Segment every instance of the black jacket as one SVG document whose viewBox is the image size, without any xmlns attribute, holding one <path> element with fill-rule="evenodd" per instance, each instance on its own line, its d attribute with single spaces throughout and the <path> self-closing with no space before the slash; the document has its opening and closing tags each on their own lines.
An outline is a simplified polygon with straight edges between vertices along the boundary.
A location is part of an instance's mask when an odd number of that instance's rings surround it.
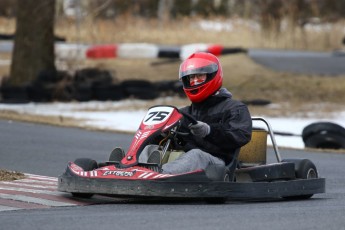
<svg viewBox="0 0 345 230">
<path fill-rule="evenodd" d="M 197 148 L 209 153 L 224 160 L 226 164 L 230 163 L 235 150 L 249 142 L 251 138 L 252 128 L 252 122 L 250 114 L 246 105 L 238 101 L 232 99 L 232 94 L 227 89 L 223 88 L 219 90 L 219 92 L 200 103 L 193 103 L 189 106 L 181 108 L 180 110 L 193 116 L 197 120 L 207 123 L 210 127 L 210 134 L 204 138 L 200 138 L 193 135 L 189 135 L 184 138 L 185 145 L 184 146 L 184 151 L 188 151 Z M 184 118 L 183 122 L 182 129 L 186 130 L 190 121 Z"/>
</svg>

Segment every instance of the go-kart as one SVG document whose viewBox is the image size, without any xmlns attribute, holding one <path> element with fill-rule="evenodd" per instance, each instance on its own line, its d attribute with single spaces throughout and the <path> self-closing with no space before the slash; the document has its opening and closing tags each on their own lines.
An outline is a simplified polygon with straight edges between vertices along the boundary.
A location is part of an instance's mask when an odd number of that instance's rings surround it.
<svg viewBox="0 0 345 230">
<path fill-rule="evenodd" d="M 203 170 L 201 169 L 181 174 L 164 174 L 160 172 L 160 166 L 155 163 L 147 163 L 139 162 L 139 156 L 145 146 L 160 137 L 159 147 L 163 157 L 162 164 L 172 161 L 183 152 L 173 149 L 174 145 L 181 136 L 191 134 L 179 131 L 184 118 L 195 124 L 194 118 L 172 106 L 155 106 L 150 108 L 141 123 L 124 158 L 115 162 L 110 154 L 110 160 L 103 162 L 97 162 L 91 159 L 83 158 L 78 159 L 73 162 L 69 162 L 65 171 L 58 179 L 58 191 L 68 192 L 77 197 L 89 198 L 95 194 L 119 197 L 191 198 L 201 198 L 207 201 L 220 203 L 230 199 L 274 199 L 278 198 L 291 199 L 306 199 L 311 197 L 315 194 L 325 192 L 325 178 L 318 178 L 318 173 L 314 163 L 307 159 L 288 159 L 282 160 L 270 125 L 265 119 L 258 117 L 251 120 L 263 122 L 268 128 L 253 130 L 252 140 L 242 148 L 236 150 L 235 157 L 227 166 L 211 165 Z M 274 151 L 277 159 L 277 163 L 266 164 L 267 138 L 270 136 Z"/>
</svg>

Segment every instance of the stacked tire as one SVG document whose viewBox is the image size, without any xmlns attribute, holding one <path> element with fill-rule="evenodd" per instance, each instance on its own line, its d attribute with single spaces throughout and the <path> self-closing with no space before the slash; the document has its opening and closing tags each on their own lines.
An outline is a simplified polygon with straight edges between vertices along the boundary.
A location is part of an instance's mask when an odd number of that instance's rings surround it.
<svg viewBox="0 0 345 230">
<path fill-rule="evenodd" d="M 65 102 L 74 100 L 83 102 L 92 100 L 103 101 L 117 101 L 127 98 L 131 98 L 145 100 L 151 100 L 163 96 L 176 96 L 185 97 L 181 81 L 175 80 L 165 80 L 153 82 L 141 79 L 130 79 L 119 82 L 116 79 L 109 71 L 96 68 L 86 68 L 77 71 L 73 76 L 64 71 L 49 70 L 40 72 L 35 80 L 29 84 L 21 86 L 13 86 L 3 83 L 0 89 L 1 97 L 1 102 L 15 103 L 38 102 L 65 101 Z"/>
<path fill-rule="evenodd" d="M 123 93 L 119 91 L 118 86 L 113 84 L 113 77 L 109 71 L 97 69 L 98 68 L 86 68 L 76 72 L 73 80 L 74 80 L 75 93 L 74 98 L 78 101 L 100 100 L 102 101 L 106 100 L 123 99 Z"/>
<path fill-rule="evenodd" d="M 146 100 L 150 100 L 159 97 L 159 94 L 154 84 L 149 81 L 145 80 L 126 80 L 121 83 L 121 88 L 122 88 L 124 92 L 126 97 Z"/>
<path fill-rule="evenodd" d="M 157 91 L 161 96 L 176 96 L 185 97 L 185 94 L 183 90 L 183 86 L 181 81 L 175 80 L 161 80 L 163 81 L 158 81 L 154 83 Z"/>
<path fill-rule="evenodd" d="M 53 70 L 51 71 L 44 71 L 40 72 L 35 80 L 29 84 L 27 90 L 30 101 L 39 102 L 50 102 L 55 100 L 58 101 L 71 101 L 74 95 L 74 91 L 72 83 L 72 76 L 67 73 L 68 72 L 62 71 L 57 71 Z"/>
<path fill-rule="evenodd" d="M 28 94 L 28 87 L 27 85 L 17 86 L 8 85 L 3 83 L 0 89 L 1 98 L 1 102 L 6 103 L 12 103 L 10 104 L 17 103 L 26 103 L 30 101 Z"/>
<path fill-rule="evenodd" d="M 0 88 L 1 94 L 1 102 L 6 103 L 26 103 L 31 101 L 38 102 L 49 102 L 54 100 L 63 101 L 68 101 L 72 99 L 73 88 L 71 81 L 72 77 L 66 72 L 52 70 L 52 71 L 46 70 L 48 71 L 42 71 L 38 74 L 36 79 L 28 84 L 16 85 L 11 85 L 7 80 L 3 81 Z"/>
<path fill-rule="evenodd" d="M 306 147 L 312 148 L 333 149 L 345 149 L 345 128 L 337 124 L 330 122 L 317 122 L 309 125 L 304 128 L 302 132 L 302 137 Z"/>
</svg>

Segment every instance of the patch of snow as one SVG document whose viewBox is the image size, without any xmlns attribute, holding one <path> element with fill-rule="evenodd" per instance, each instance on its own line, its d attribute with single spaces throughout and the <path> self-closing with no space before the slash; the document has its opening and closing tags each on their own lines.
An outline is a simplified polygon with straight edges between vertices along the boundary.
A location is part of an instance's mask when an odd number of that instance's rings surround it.
<svg viewBox="0 0 345 230">
<path fill-rule="evenodd" d="M 134 100 L 125 100 L 116 102 L 76 102 L 64 103 L 60 102 L 52 103 L 38 103 L 16 104 L 0 104 L 0 111 L 13 111 L 25 115 L 39 115 L 66 118 L 72 118 L 80 121 L 81 126 L 95 128 L 105 130 L 135 132 L 138 128 L 148 108 L 146 101 Z M 326 121 L 335 123 L 345 127 L 345 111 L 336 115 L 331 114 L 327 119 L 313 118 L 310 113 L 308 118 L 292 117 L 263 117 L 268 121 L 275 132 L 282 132 L 291 135 L 287 136 L 275 135 L 276 143 L 281 147 L 304 148 L 304 144 L 301 135 L 304 128 L 308 125 L 315 122 Z M 264 124 L 254 120 L 253 126 L 258 127 L 265 128 Z M 268 144 L 271 144 L 270 138 L 268 138 Z"/>
</svg>

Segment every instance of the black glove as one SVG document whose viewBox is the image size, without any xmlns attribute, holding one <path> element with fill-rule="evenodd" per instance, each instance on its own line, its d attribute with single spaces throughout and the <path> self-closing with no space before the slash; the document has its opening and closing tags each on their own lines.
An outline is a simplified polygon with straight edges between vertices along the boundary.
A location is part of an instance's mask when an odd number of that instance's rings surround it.
<svg viewBox="0 0 345 230">
<path fill-rule="evenodd" d="M 199 121 L 197 121 L 197 124 L 190 124 L 188 127 L 191 131 L 192 134 L 199 137 L 203 138 L 207 136 L 210 132 L 210 126 L 207 124 L 203 122 Z"/>
</svg>

